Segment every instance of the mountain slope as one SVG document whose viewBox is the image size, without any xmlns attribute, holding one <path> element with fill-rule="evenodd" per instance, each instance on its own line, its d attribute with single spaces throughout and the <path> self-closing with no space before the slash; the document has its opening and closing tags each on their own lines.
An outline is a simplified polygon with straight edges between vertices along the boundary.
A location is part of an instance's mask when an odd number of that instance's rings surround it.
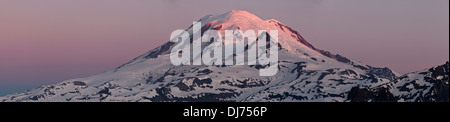
<svg viewBox="0 0 450 122">
<path fill-rule="evenodd" d="M 259 76 L 259 70 L 266 66 L 256 65 L 208 66 L 204 65 L 196 66 L 189 65 L 175 66 L 170 63 L 169 53 L 177 43 L 168 42 L 152 50 L 113 70 L 83 78 L 67 80 L 57 84 L 43 86 L 39 88 L 6 96 L 0 97 L 0 101 L 140 101 L 151 101 L 155 102 L 162 101 L 337 101 L 341 102 L 354 100 L 348 98 L 356 96 L 350 94 L 352 89 L 356 89 L 357 94 L 359 88 L 378 89 L 388 89 L 381 93 L 395 93 L 395 100 L 399 99 L 410 100 L 405 97 L 407 93 L 395 91 L 400 83 L 410 82 L 407 80 L 397 80 L 397 76 L 388 68 L 377 68 L 356 62 L 339 55 L 315 48 L 309 43 L 296 31 L 275 20 L 263 20 L 252 14 L 245 11 L 231 11 L 217 16 L 209 15 L 202 18 L 197 22 L 202 22 L 201 31 L 203 32 L 209 29 L 218 30 L 223 36 L 225 30 L 278 30 L 278 73 L 270 77 Z M 235 52 L 241 54 L 248 54 L 248 49 Z M 193 25 L 187 29 L 192 38 Z M 202 43 L 202 50 L 206 46 L 215 42 Z M 382 101 L 395 101 L 391 99 L 378 99 Z M 198 60 L 199 55 L 194 55 L 194 60 Z M 243 33 L 239 33 L 232 36 L 239 37 Z M 250 43 L 243 46 L 251 48 Z M 448 74 L 447 76 L 447 92 L 448 90 Z M 234 60 L 229 57 L 225 60 Z"/>
<path fill-rule="evenodd" d="M 420 102 L 449 102 L 449 61 L 445 64 L 427 69 L 427 70 L 409 73 L 398 78 L 398 81 L 395 82 L 391 91 L 394 95 L 398 97 L 399 101 Z"/>
</svg>

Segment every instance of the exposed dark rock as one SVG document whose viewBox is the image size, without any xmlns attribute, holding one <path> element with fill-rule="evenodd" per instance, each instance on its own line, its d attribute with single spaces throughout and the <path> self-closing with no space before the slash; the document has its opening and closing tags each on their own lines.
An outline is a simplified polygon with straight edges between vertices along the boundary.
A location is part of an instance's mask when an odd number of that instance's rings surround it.
<svg viewBox="0 0 450 122">
<path fill-rule="evenodd" d="M 290 71 L 290 73 L 294 73 L 294 71 L 301 72 L 302 69 L 306 67 L 306 65 L 302 65 L 306 63 L 307 62 L 296 62 L 293 64 L 296 64 L 296 67 Z"/>
<path fill-rule="evenodd" d="M 327 73 L 325 72 L 321 74 L 318 79 L 320 81 L 321 80 L 327 75 L 331 74 L 332 73 Z"/>
<path fill-rule="evenodd" d="M 280 101 L 285 99 L 290 98 L 296 100 L 305 100 L 308 98 L 305 96 L 294 95 L 287 92 L 283 92 L 282 94 L 272 94 L 268 95 L 269 99 L 276 99 Z"/>
<path fill-rule="evenodd" d="M 384 88 L 378 88 L 375 94 L 375 98 L 374 101 L 377 102 L 394 102 L 396 101 L 394 95 L 388 90 L 390 89 Z"/>
<path fill-rule="evenodd" d="M 40 94 L 42 95 L 38 95 L 28 98 L 31 100 L 35 100 L 36 101 L 42 98 L 44 98 L 44 95 Z"/>
<path fill-rule="evenodd" d="M 336 60 L 340 62 L 346 63 L 350 63 L 351 61 L 349 59 L 338 54 L 336 54 L 335 57 Z"/>
<path fill-rule="evenodd" d="M 209 74 L 213 72 L 214 71 L 212 71 L 208 69 L 205 69 L 201 71 L 198 71 L 198 73 L 207 74 Z"/>
<path fill-rule="evenodd" d="M 371 74 L 373 74 L 379 77 L 380 78 L 385 78 L 390 80 L 393 81 L 396 79 L 397 79 L 397 78 L 394 73 L 390 69 L 385 67 L 386 68 L 382 68 L 370 67 L 369 65 L 369 69 L 370 68 L 368 73 Z"/>
<path fill-rule="evenodd" d="M 322 50 L 316 49 L 315 50 L 323 55 L 328 57 L 331 58 L 335 59 L 340 62 L 344 63 L 351 64 L 351 61 L 347 58 L 338 54 L 334 55 L 336 54 L 331 54 L 330 52 Z"/>
<path fill-rule="evenodd" d="M 236 87 L 241 88 L 245 88 L 260 87 L 265 85 L 271 82 L 269 81 L 264 81 L 258 80 L 247 78 L 248 79 L 240 80 L 236 79 L 232 81 L 226 80 L 220 82 L 220 84 L 227 84 L 227 85 Z"/>
<path fill-rule="evenodd" d="M 197 78 L 196 77 L 193 81 L 193 83 L 194 85 L 199 86 L 206 84 L 211 84 L 212 82 L 213 81 L 209 78 L 203 79 L 201 80 Z"/>
<path fill-rule="evenodd" d="M 372 81 L 370 82 L 373 83 L 377 83 L 378 82 L 378 78 L 373 74 L 368 74 L 366 75 L 361 75 L 362 78 L 368 80 Z"/>
<path fill-rule="evenodd" d="M 350 102 L 366 102 L 373 96 L 369 96 L 367 89 L 361 89 L 358 87 L 353 87 L 348 94 L 348 98 L 347 99 L 352 101 Z"/>
<path fill-rule="evenodd" d="M 73 84 L 76 85 L 82 86 L 86 86 L 87 84 L 81 81 L 73 81 Z"/>
<path fill-rule="evenodd" d="M 99 91 L 98 94 L 102 94 L 111 95 L 111 92 L 110 92 L 108 87 L 105 87 L 105 88 Z"/>
<path fill-rule="evenodd" d="M 256 70 L 257 68 L 259 70 L 260 69 L 264 69 L 270 66 L 269 64 L 262 66 L 264 65 L 256 64 L 258 65 L 251 65 L 248 67 L 253 67 L 254 66 Z"/>
<path fill-rule="evenodd" d="M 355 71 L 348 69 L 345 70 L 339 73 L 341 75 L 345 75 L 350 76 L 348 75 L 353 75 L 357 76 L 358 75 Z"/>
<path fill-rule="evenodd" d="M 378 88 L 372 89 L 364 88 L 354 87 L 349 91 L 348 96 L 348 98 L 346 98 L 352 102 L 370 102 L 368 101 L 377 102 L 395 102 L 397 101 L 392 93 L 390 93 L 389 89 L 383 88 Z"/>
<path fill-rule="evenodd" d="M 142 97 L 143 99 L 147 99 L 152 101 L 155 102 L 166 102 L 170 101 L 179 102 L 230 102 L 230 101 L 225 99 L 230 98 L 232 98 L 239 94 L 234 92 L 230 93 L 220 93 L 216 94 L 212 93 L 203 93 L 186 97 L 181 98 L 177 97 L 175 97 L 170 93 L 171 89 L 166 87 L 156 88 L 157 95 L 153 97 L 149 98 L 150 97 Z"/>
<path fill-rule="evenodd" d="M 155 48 L 158 50 L 154 50 L 149 53 L 149 54 L 144 57 L 145 58 L 147 59 L 152 58 L 156 58 L 159 56 L 157 55 L 166 54 L 164 53 L 171 49 L 171 47 L 175 44 L 177 43 L 172 42 L 168 42 L 158 48 Z"/>
<path fill-rule="evenodd" d="M 193 88 L 188 86 L 182 82 L 179 83 L 174 86 L 177 87 L 182 91 L 189 92 L 187 91 L 195 90 Z"/>
<path fill-rule="evenodd" d="M 367 70 L 369 69 L 361 65 L 353 65 L 355 67 L 363 70 Z"/>
</svg>

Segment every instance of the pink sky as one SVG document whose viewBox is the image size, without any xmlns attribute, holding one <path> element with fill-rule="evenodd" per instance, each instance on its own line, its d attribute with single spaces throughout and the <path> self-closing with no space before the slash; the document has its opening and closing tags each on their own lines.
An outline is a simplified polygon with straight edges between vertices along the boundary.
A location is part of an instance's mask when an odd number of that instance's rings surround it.
<svg viewBox="0 0 450 122">
<path fill-rule="evenodd" d="M 130 60 L 168 41 L 171 32 L 176 29 L 185 29 L 195 21 L 208 14 L 221 14 L 231 10 L 246 10 L 264 19 L 276 19 L 300 32 L 305 39 L 318 48 L 341 54 L 349 58 L 369 65 L 381 67 L 388 67 L 402 74 L 442 64 L 449 59 L 449 11 L 448 0 L 334 0 L 271 1 L 265 0 L 239 2 L 239 0 L 223 1 L 186 1 L 170 0 L 166 1 L 118 0 L 42 0 L 38 1 L 22 0 L 1 0 L 0 5 L 0 85 L 18 85 L 31 84 L 36 85 L 54 83 L 66 79 L 81 77 L 113 69 Z"/>
</svg>

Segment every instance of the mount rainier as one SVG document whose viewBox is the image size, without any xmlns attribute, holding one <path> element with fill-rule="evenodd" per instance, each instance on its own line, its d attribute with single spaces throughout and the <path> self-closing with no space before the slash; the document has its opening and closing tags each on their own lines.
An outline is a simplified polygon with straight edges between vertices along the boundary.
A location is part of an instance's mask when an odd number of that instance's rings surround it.
<svg viewBox="0 0 450 122">
<path fill-rule="evenodd" d="M 139 102 L 181 101 L 202 102 L 230 101 L 243 102 L 263 102 L 270 101 L 293 102 L 374 102 L 383 101 L 416 102 L 430 102 L 449 101 L 449 63 L 421 71 L 399 75 L 388 68 L 378 68 L 357 62 L 338 54 L 333 54 L 327 51 L 316 48 L 305 40 L 298 32 L 276 20 L 264 20 L 246 11 L 238 11 L 234 10 L 223 14 L 214 16 L 210 15 L 204 17 L 199 20 L 202 24 L 201 32 L 211 29 L 217 30 L 224 35 L 224 30 L 246 30 L 250 29 L 257 30 L 278 30 L 278 71 L 276 75 L 268 77 L 259 76 L 259 69 L 267 67 L 259 65 L 233 65 L 229 66 L 221 65 L 217 66 L 187 65 L 175 66 L 170 62 L 169 53 L 176 43 L 168 42 L 132 60 L 113 70 L 83 78 L 70 79 L 51 85 L 45 85 L 35 89 L 0 97 L 0 101 L 6 102 L 23 101 L 83 101 L 106 102 L 110 101 Z M 192 36 L 192 26 L 185 30 Z M 247 48 L 241 52 L 235 52 L 246 54 Z M 201 45 L 209 45 L 209 42 Z"/>
</svg>

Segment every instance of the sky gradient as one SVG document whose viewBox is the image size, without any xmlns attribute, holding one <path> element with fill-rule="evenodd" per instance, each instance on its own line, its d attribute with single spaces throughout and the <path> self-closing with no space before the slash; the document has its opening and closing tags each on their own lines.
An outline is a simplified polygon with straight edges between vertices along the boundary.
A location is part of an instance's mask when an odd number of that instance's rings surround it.
<svg viewBox="0 0 450 122">
<path fill-rule="evenodd" d="M 11 91 L 4 88 L 32 86 L 55 83 L 67 79 L 82 77 L 113 69 L 130 60 L 162 44 L 168 40 L 172 31 L 178 29 L 186 29 L 193 22 L 208 14 L 221 14 L 231 10 L 246 10 L 264 19 L 275 19 L 296 30 L 309 42 L 317 48 L 340 54 L 354 60 L 370 65 L 380 67 L 387 67 L 401 74 L 419 70 L 442 64 L 449 60 L 449 0 L 297 0 L 285 0 L 281 1 L 267 0 L 242 1 L 238 0 L 215 1 L 205 0 L 153 0 L 149 1 L 135 0 L 0 0 L 0 96 Z"/>
</svg>

